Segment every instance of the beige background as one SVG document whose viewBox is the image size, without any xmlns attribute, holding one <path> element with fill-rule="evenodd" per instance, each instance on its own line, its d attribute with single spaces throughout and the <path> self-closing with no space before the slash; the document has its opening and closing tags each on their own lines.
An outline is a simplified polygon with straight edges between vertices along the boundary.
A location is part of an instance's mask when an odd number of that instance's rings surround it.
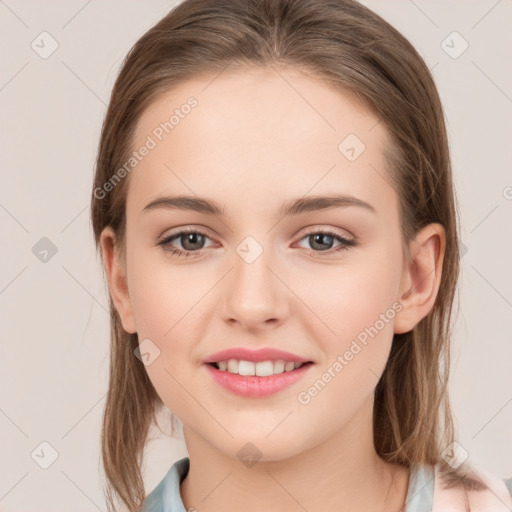
<svg viewBox="0 0 512 512">
<path fill-rule="evenodd" d="M 3 235 L 0 286 L 0 307 L 2 323 L 0 428 L 1 436 L 0 510 L 12 512 L 35 510 L 42 512 L 107 510 L 102 496 L 103 476 L 99 459 L 100 424 L 107 383 L 109 334 L 106 292 L 89 225 L 89 202 L 95 153 L 101 124 L 112 86 L 124 56 L 134 42 L 175 4 L 170 1 L 39 1 L 0 0 L 1 56 L 0 98 L 2 107 L 0 221 Z M 451 1 L 404 0 L 385 2 L 366 0 L 367 4 L 404 33 L 418 49 L 435 75 L 446 111 L 462 219 L 462 241 L 467 250 L 462 261 L 460 313 L 454 341 L 451 395 L 461 443 L 469 453 L 471 461 L 503 477 L 512 475 L 512 265 L 512 174 L 512 72 L 512 4 L 509 0 Z M 146 476 L 148 490 L 154 488 L 174 461 L 187 454 L 182 441 L 162 438 L 151 443 Z M 51 50 L 50 36 L 37 37 L 46 30 L 59 46 L 46 60 L 30 46 L 39 42 L 38 52 Z M 43 262 L 33 253 L 49 247 L 48 238 L 58 251 Z M 59 456 L 47 470 L 39 466 L 51 461 L 52 448 L 40 444 L 47 441 Z M 463 48 L 464 40 L 470 45 L 457 59 L 452 57 Z M 463 37 L 450 35 L 455 30 Z"/>
</svg>

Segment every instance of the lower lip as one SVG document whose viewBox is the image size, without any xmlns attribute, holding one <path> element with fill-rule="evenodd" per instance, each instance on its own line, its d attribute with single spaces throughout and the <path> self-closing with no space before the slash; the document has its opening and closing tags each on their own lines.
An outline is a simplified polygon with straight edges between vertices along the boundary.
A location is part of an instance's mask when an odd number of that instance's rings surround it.
<svg viewBox="0 0 512 512">
<path fill-rule="evenodd" d="M 292 385 L 300 380 L 309 370 L 314 364 L 308 363 L 295 370 L 265 377 L 253 376 L 243 376 L 225 371 L 221 371 L 209 364 L 204 365 L 214 380 L 219 384 L 230 391 L 238 395 L 246 397 L 263 397 L 271 395 L 280 391 Z"/>
</svg>

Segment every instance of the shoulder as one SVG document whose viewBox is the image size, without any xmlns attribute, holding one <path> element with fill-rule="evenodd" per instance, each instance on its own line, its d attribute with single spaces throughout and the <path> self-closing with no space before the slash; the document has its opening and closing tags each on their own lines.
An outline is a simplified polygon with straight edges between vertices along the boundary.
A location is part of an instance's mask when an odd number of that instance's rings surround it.
<svg viewBox="0 0 512 512">
<path fill-rule="evenodd" d="M 468 474 L 471 478 L 480 480 L 485 485 L 479 486 L 447 485 L 445 475 L 441 470 L 440 465 L 419 464 L 411 466 L 405 512 L 464 512 L 468 510 L 486 512 L 510 512 L 512 508 L 512 478 L 502 478 L 484 469 L 473 466 Z"/>
<path fill-rule="evenodd" d="M 512 478 L 503 478 L 481 467 L 474 465 L 470 466 L 466 475 L 473 481 L 480 482 L 484 485 L 460 485 L 446 486 L 442 476 L 442 472 L 438 463 L 434 468 L 435 475 L 434 488 L 433 512 L 445 511 L 471 510 L 501 512 L 510 512 L 512 508 Z"/>
<path fill-rule="evenodd" d="M 485 487 L 466 488 L 460 485 L 446 486 L 439 464 L 434 466 L 424 464 L 411 467 L 406 503 L 406 512 L 466 512 L 466 510 L 502 512 L 510 512 L 512 508 L 512 478 L 502 478 L 484 469 L 472 466 L 469 475 L 481 481 Z M 175 462 L 161 481 L 146 498 L 143 504 L 142 512 L 162 512 L 166 511 L 181 512 L 186 512 L 180 494 L 180 484 L 187 474 L 189 469 L 189 458 L 185 457 Z"/>
<path fill-rule="evenodd" d="M 143 503 L 141 512 L 186 512 L 180 494 L 180 484 L 187 474 L 189 469 L 189 457 L 184 457 L 174 463 L 160 482 L 146 497 Z"/>
</svg>

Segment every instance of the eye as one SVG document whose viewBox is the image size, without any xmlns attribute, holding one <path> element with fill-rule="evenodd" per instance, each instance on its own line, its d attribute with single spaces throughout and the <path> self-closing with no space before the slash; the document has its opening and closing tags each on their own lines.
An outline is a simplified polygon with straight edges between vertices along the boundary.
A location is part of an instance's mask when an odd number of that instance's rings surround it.
<svg viewBox="0 0 512 512">
<path fill-rule="evenodd" d="M 205 240 L 209 238 L 207 234 L 197 229 L 191 228 L 187 228 L 164 238 L 156 244 L 162 246 L 165 251 L 173 255 L 180 257 L 186 257 L 195 256 L 194 253 L 200 254 L 204 246 Z M 302 237 L 299 241 L 306 240 L 314 250 L 308 252 L 311 255 L 327 255 L 341 251 L 357 245 L 355 240 L 346 238 L 332 231 L 326 230 L 317 230 L 309 233 Z M 178 240 L 182 248 L 176 248 L 171 244 Z M 336 240 L 339 244 L 336 248 L 331 248 Z"/>
<path fill-rule="evenodd" d="M 356 245 L 356 241 L 342 236 L 332 231 L 326 230 L 316 230 L 318 231 L 313 231 L 305 235 L 301 240 L 306 240 L 314 250 L 308 253 L 312 255 L 326 255 L 338 252 L 343 250 L 347 250 Z M 334 248 L 331 247 L 336 240 L 340 244 Z"/>
<path fill-rule="evenodd" d="M 158 245 L 162 246 L 164 250 L 174 255 L 189 257 L 195 252 L 200 252 L 203 248 L 205 238 L 208 238 L 207 234 L 196 229 L 190 228 L 166 237 L 159 242 Z M 183 249 L 175 248 L 170 244 L 178 239 Z"/>
</svg>

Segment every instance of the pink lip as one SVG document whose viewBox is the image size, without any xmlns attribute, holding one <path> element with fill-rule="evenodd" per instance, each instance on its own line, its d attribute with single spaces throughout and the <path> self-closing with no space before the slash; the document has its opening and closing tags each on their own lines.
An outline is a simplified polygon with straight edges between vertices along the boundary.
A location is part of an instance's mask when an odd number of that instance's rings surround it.
<svg viewBox="0 0 512 512">
<path fill-rule="evenodd" d="M 212 363 L 232 359 L 242 360 L 254 362 L 261 362 L 271 360 L 283 360 L 286 362 L 293 362 L 304 363 L 309 361 L 294 354 L 287 352 L 271 348 L 264 348 L 256 350 L 250 350 L 246 348 L 240 347 L 221 351 L 211 355 L 204 363 Z"/>
<path fill-rule="evenodd" d="M 314 364 L 306 364 L 292 371 L 264 377 L 254 376 L 243 376 L 219 370 L 210 364 L 205 364 L 204 366 L 215 381 L 226 389 L 238 395 L 246 397 L 255 397 L 255 398 L 267 396 L 278 392 L 292 385 L 301 379 L 309 370 Z"/>
</svg>

